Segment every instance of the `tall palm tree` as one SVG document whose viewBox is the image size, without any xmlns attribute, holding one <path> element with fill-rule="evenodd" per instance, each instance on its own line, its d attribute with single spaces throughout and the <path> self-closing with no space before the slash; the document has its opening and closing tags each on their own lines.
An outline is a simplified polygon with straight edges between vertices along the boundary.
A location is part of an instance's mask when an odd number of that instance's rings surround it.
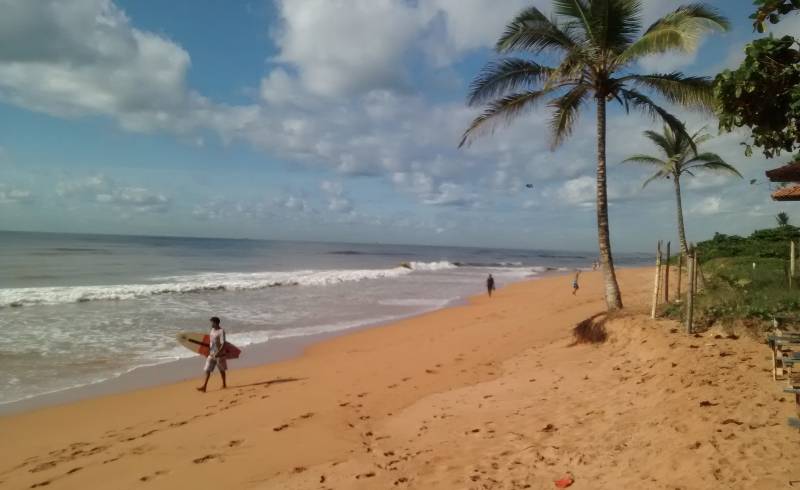
<svg viewBox="0 0 800 490">
<path fill-rule="evenodd" d="M 713 104 L 711 81 L 705 77 L 686 76 L 678 72 L 642 75 L 634 72 L 637 61 L 646 56 L 674 51 L 685 52 L 695 50 L 701 35 L 710 30 L 726 30 L 729 22 L 713 8 L 700 4 L 681 7 L 659 19 L 641 34 L 641 0 L 553 0 L 554 19 L 550 19 L 534 6 L 523 10 L 507 25 L 494 49 L 505 58 L 489 63 L 472 83 L 468 99 L 469 106 L 485 105 L 485 109 L 465 131 L 460 146 L 471 142 L 474 137 L 493 128 L 500 121 L 508 122 L 547 97 L 548 106 L 553 112 L 551 123 L 553 148 L 562 143 L 571 133 L 581 108 L 593 99 L 596 106 L 597 128 L 597 172 L 596 199 L 599 253 L 605 280 L 607 309 L 621 309 L 622 302 L 614 270 L 609 233 L 606 181 L 606 103 L 615 100 L 627 110 L 633 108 L 662 119 L 676 130 L 685 132 L 681 123 L 665 109 L 650 98 L 648 92 L 660 95 L 668 102 L 688 107 L 710 109 Z M 548 66 L 530 58 L 559 61 L 556 66 Z M 514 52 L 526 56 L 510 56 Z"/>
<path fill-rule="evenodd" d="M 676 132 L 666 124 L 662 134 L 652 131 L 645 131 L 644 135 L 648 138 L 659 148 L 663 158 L 642 154 L 633 155 L 623 163 L 635 163 L 657 168 L 656 173 L 644 182 L 643 188 L 653 181 L 662 178 L 673 180 L 677 209 L 677 219 L 681 250 L 685 254 L 689 253 L 685 233 L 680 182 L 681 177 L 685 175 L 694 176 L 697 171 L 713 171 L 731 174 L 742 177 L 740 173 L 732 166 L 724 161 L 718 154 L 708 152 L 698 153 L 696 148 L 713 137 L 708 134 L 704 133 L 705 127 L 690 136 L 683 132 Z"/>
</svg>

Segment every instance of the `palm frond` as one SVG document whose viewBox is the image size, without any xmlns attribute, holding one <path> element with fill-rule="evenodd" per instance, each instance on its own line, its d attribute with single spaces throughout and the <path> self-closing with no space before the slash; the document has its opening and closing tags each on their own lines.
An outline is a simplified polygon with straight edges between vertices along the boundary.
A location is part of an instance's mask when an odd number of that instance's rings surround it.
<svg viewBox="0 0 800 490">
<path fill-rule="evenodd" d="M 620 95 L 623 100 L 626 111 L 629 111 L 631 106 L 655 119 L 660 119 L 676 133 L 681 133 L 689 139 L 692 150 L 696 153 L 696 147 L 687 133 L 683 123 L 665 109 L 657 104 L 648 97 L 634 90 L 628 89 L 620 89 Z"/>
<path fill-rule="evenodd" d="M 691 136 L 692 140 L 698 143 L 704 142 L 714 137 L 709 134 L 704 134 L 707 128 L 707 125 L 704 125 L 696 131 Z"/>
<path fill-rule="evenodd" d="M 644 154 L 636 154 L 622 161 L 621 163 L 629 163 L 645 165 L 650 166 L 655 166 L 663 169 L 669 167 L 670 163 L 662 160 L 656 157 Z"/>
<path fill-rule="evenodd" d="M 550 20 L 537 7 L 531 7 L 519 13 L 507 26 L 495 46 L 495 50 L 500 53 L 507 53 L 515 51 L 525 51 L 537 54 L 549 50 L 565 52 L 575 47 L 574 41 L 555 22 Z"/>
<path fill-rule="evenodd" d="M 695 157 L 685 162 L 681 169 L 682 171 L 697 170 L 705 170 L 728 174 L 734 175 L 743 178 L 740 172 L 734 167 L 726 162 L 718 154 L 708 152 L 699 154 Z"/>
<path fill-rule="evenodd" d="M 669 158 L 673 156 L 675 152 L 674 142 L 669 139 L 667 131 L 664 132 L 664 134 L 649 130 L 642 132 L 646 137 L 652 141 L 655 145 L 659 147 L 667 158 Z"/>
<path fill-rule="evenodd" d="M 551 149 L 558 147 L 572 132 L 574 124 L 577 119 L 580 106 L 584 103 L 591 88 L 586 84 L 580 84 L 575 86 L 564 95 L 553 100 L 548 105 L 555 109 L 550 122 L 551 134 Z"/>
<path fill-rule="evenodd" d="M 727 31 L 730 27 L 729 21 L 714 8 L 701 3 L 696 3 L 690 5 L 682 6 L 658 20 L 649 27 L 641 37 L 620 54 L 617 60 L 618 64 L 623 65 L 645 56 L 659 54 L 671 51 L 690 52 L 696 49 L 703 34 L 710 31 Z"/>
<path fill-rule="evenodd" d="M 611 0 L 609 1 L 592 1 L 591 6 L 591 18 L 594 25 L 594 31 L 597 35 L 597 41 L 598 47 L 605 51 L 613 53 L 619 53 L 623 51 L 635 41 L 637 35 L 641 29 L 641 0 Z"/>
<path fill-rule="evenodd" d="M 664 178 L 671 174 L 667 171 L 661 170 L 649 178 L 645 180 L 643 184 L 642 185 L 642 189 L 643 189 L 652 182 L 660 178 Z"/>
<path fill-rule="evenodd" d="M 672 103 L 691 108 L 698 108 L 712 111 L 715 105 L 712 82 L 709 77 L 686 76 L 679 72 L 674 72 L 665 74 L 629 75 L 620 78 L 620 82 L 630 82 L 635 86 L 652 90 Z"/>
<path fill-rule="evenodd" d="M 517 92 L 521 90 L 530 90 L 547 78 L 552 73 L 553 69 L 528 60 L 517 58 L 508 58 L 488 63 L 471 84 L 467 102 L 469 106 L 481 104 L 497 96 L 512 92 Z"/>
<path fill-rule="evenodd" d="M 511 94 L 488 103 L 486 108 L 483 113 L 476 117 L 464 133 L 459 144 L 459 148 L 472 142 L 474 138 L 488 131 L 493 130 L 496 124 L 501 121 L 508 123 L 527 109 L 531 109 L 535 103 L 545 95 L 551 91 L 547 90 L 536 90 Z"/>
<path fill-rule="evenodd" d="M 594 29 L 596 22 L 591 22 L 591 9 L 594 2 L 588 2 L 585 0 L 553 0 L 553 10 L 556 15 L 565 19 L 564 24 L 572 31 L 580 31 L 583 38 L 591 42 L 596 45 L 597 41 Z"/>
</svg>

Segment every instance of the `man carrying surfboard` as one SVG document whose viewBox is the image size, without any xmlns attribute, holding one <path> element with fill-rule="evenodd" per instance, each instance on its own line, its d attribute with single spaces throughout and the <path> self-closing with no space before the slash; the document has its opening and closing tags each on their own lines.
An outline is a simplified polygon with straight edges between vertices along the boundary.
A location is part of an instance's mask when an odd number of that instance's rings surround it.
<svg viewBox="0 0 800 490">
<path fill-rule="evenodd" d="M 197 388 L 198 391 L 205 392 L 211 374 L 216 367 L 219 371 L 222 379 L 223 389 L 227 388 L 226 381 L 227 362 L 223 350 L 225 343 L 225 332 L 220 325 L 220 320 L 217 316 L 210 318 L 211 326 L 211 330 L 209 336 L 209 353 L 206 359 L 204 370 L 205 372 L 205 380 L 203 386 Z"/>
</svg>

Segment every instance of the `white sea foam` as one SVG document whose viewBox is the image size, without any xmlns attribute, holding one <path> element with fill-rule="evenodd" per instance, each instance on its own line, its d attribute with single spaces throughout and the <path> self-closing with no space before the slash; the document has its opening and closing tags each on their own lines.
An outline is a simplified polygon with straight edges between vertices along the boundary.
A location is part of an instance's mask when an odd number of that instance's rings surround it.
<svg viewBox="0 0 800 490">
<path fill-rule="evenodd" d="M 283 286 L 325 286 L 348 282 L 399 277 L 418 271 L 434 271 L 456 268 L 454 264 L 445 261 L 428 263 L 422 262 L 410 262 L 411 269 L 399 266 L 390 269 L 332 270 L 305 270 L 280 272 L 232 273 L 210 273 L 186 276 L 176 276 L 160 278 L 158 283 L 86 286 L 18 288 L 0 289 L 0 307 L 23 306 L 41 304 L 58 304 L 105 300 L 125 300 L 165 294 L 175 294 L 211 291 L 236 291 L 253 290 Z"/>
<path fill-rule="evenodd" d="M 457 265 L 447 261 L 440 261 L 436 262 L 410 262 L 409 264 L 412 270 L 423 271 L 433 271 L 453 269 L 458 267 Z"/>
</svg>

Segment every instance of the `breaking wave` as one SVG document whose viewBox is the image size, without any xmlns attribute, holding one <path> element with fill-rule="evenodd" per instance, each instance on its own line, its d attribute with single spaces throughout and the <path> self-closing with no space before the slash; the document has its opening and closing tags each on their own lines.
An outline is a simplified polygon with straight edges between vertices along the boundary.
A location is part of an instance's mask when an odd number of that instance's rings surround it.
<svg viewBox="0 0 800 490">
<path fill-rule="evenodd" d="M 399 277 L 418 271 L 434 271 L 455 268 L 454 264 L 447 262 L 411 262 L 390 269 L 336 270 L 307 270 L 280 272 L 234 273 L 210 273 L 187 276 L 160 277 L 156 283 L 87 286 L 41 287 L 0 289 L 0 307 L 17 307 L 33 305 L 50 305 L 93 301 L 126 300 L 165 294 L 177 294 L 216 291 L 241 291 L 290 286 L 325 286 L 348 282 Z"/>
</svg>

